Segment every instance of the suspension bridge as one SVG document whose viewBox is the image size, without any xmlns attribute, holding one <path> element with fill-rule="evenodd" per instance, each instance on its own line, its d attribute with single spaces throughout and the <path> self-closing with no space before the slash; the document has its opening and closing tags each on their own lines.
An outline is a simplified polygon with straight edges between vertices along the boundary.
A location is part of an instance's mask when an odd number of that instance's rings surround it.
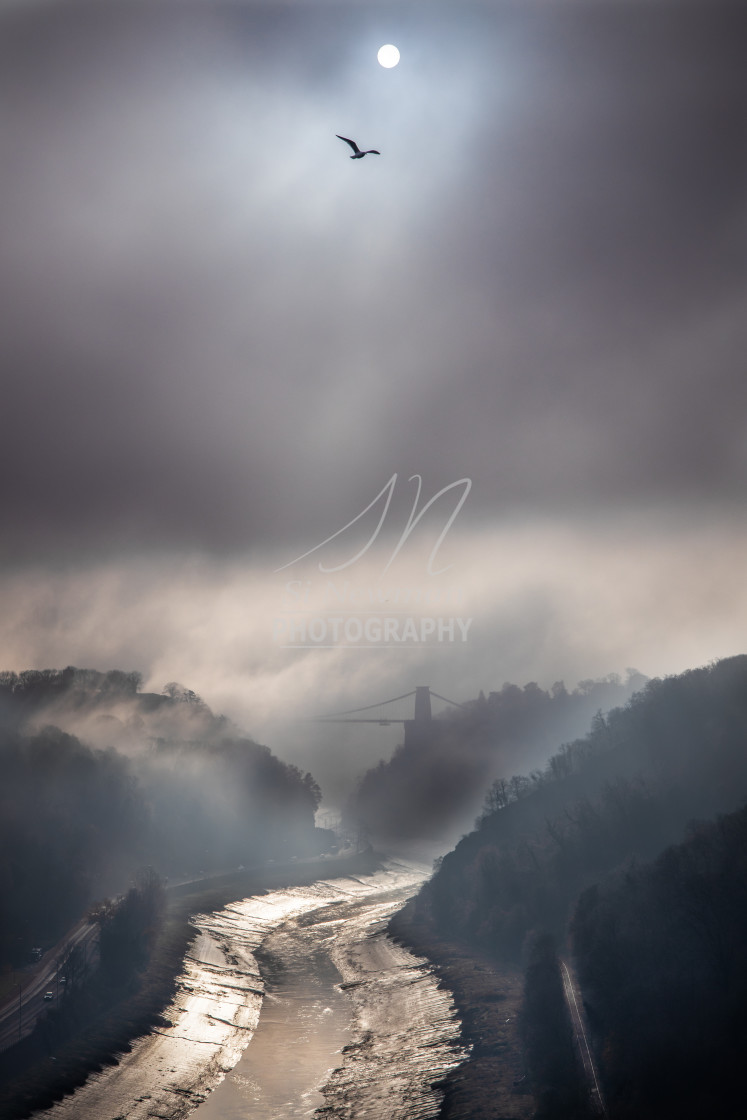
<svg viewBox="0 0 747 1120">
<path fill-rule="evenodd" d="M 312 722 L 345 723 L 366 723 L 388 726 L 392 724 L 403 724 L 405 731 L 405 746 L 410 745 L 416 740 L 423 740 L 432 730 L 433 720 L 431 702 L 432 697 L 454 707 L 464 709 L 465 706 L 432 691 L 428 685 L 417 686 L 408 693 L 361 707 L 316 717 Z M 386 707 L 408 699 L 414 696 L 414 715 L 410 718 L 392 714 L 392 710 L 386 711 Z"/>
</svg>

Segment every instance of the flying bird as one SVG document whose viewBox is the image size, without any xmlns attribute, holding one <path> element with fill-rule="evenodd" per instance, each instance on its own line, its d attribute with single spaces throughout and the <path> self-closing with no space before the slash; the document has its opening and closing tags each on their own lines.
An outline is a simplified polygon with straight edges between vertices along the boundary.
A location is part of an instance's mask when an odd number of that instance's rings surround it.
<svg viewBox="0 0 747 1120">
<path fill-rule="evenodd" d="M 353 155 L 350 156 L 351 159 L 360 159 L 369 154 L 382 154 L 378 151 L 373 149 L 366 151 L 360 150 L 357 144 L 354 140 L 336 134 L 337 137 L 347 143 L 353 149 Z"/>
</svg>

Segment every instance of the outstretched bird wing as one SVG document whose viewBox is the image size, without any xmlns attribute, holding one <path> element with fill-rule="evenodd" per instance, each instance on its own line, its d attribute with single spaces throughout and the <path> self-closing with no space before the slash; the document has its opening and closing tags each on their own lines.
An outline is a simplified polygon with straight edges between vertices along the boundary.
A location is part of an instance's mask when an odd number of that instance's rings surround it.
<svg viewBox="0 0 747 1120">
<path fill-rule="evenodd" d="M 355 153 L 359 153 L 360 149 L 354 140 L 336 134 L 337 138 L 341 139 L 349 145 Z"/>
<path fill-rule="evenodd" d="M 374 150 L 372 149 L 373 150 L 369 150 L 364 154 L 381 154 L 378 150 Z"/>
</svg>

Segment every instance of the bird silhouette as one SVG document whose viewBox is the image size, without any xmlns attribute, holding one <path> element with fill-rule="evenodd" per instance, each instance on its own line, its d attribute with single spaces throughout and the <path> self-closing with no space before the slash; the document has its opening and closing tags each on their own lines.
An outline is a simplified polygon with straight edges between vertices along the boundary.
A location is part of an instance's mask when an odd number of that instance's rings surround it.
<svg viewBox="0 0 747 1120">
<path fill-rule="evenodd" d="M 351 159 L 360 159 L 369 154 L 374 154 L 381 155 L 379 151 L 373 149 L 366 151 L 360 150 L 357 144 L 354 140 L 336 134 L 337 137 L 347 143 L 353 149 L 353 155 L 350 156 Z"/>
</svg>

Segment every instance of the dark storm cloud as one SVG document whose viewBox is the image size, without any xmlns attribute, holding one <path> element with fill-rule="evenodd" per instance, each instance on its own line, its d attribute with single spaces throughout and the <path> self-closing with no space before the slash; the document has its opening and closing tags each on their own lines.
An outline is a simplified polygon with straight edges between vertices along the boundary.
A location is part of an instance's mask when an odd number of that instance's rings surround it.
<svg viewBox="0 0 747 1120">
<path fill-rule="evenodd" d="M 423 473 L 431 492 L 460 476 L 476 479 L 469 514 L 491 519 L 505 511 L 738 498 L 744 493 L 745 225 L 743 13 L 720 5 L 660 6 L 330 7 L 108 5 L 105 10 L 62 3 L 2 13 L 0 52 L 3 161 L 0 183 L 3 406 L 0 418 L 3 533 L 6 556 L 196 547 L 217 550 L 308 547 L 362 508 L 395 471 Z M 381 161 L 349 162 L 336 131 L 383 149 Z M 403 64 L 390 74 L 375 67 L 375 48 L 389 37 L 401 43 Z"/>
</svg>

